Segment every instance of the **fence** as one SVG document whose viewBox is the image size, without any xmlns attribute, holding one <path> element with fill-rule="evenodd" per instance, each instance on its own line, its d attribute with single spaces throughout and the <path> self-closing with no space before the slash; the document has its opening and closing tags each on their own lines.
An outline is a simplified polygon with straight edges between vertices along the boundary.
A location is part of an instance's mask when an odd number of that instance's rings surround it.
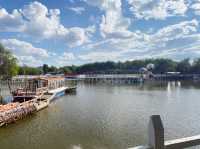
<svg viewBox="0 0 200 149">
<path fill-rule="evenodd" d="M 139 146 L 131 148 L 128 149 L 181 149 L 198 145 L 200 145 L 200 135 L 193 136 L 189 137 L 176 139 L 167 141 L 164 140 L 164 129 L 162 121 L 159 115 L 152 115 L 150 118 L 148 129 L 148 145 L 144 146 Z"/>
</svg>

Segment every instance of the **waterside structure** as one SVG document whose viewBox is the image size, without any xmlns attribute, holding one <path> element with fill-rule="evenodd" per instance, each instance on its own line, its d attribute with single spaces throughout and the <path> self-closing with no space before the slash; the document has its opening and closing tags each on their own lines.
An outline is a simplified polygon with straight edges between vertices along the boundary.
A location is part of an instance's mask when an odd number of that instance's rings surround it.
<svg viewBox="0 0 200 149">
<path fill-rule="evenodd" d="M 16 88 L 15 84 L 14 86 L 14 82 L 12 79 L 12 83 L 9 84 L 9 88 L 11 93 L 13 97 L 13 99 L 12 103 L 9 103 L 5 105 L 0 105 L 0 126 L 6 125 L 10 123 L 12 123 L 27 116 L 43 109 L 47 107 L 53 99 L 54 99 L 58 96 L 65 94 L 63 93 L 71 92 L 76 90 L 76 86 L 67 86 L 66 81 L 65 83 L 65 78 L 61 77 L 34 77 L 36 78 L 31 78 L 27 79 L 26 77 L 26 81 L 22 80 L 17 80 L 17 84 L 21 86 Z M 24 84 L 25 85 L 20 85 L 19 81 L 23 82 Z"/>
<path fill-rule="evenodd" d="M 169 81 L 179 81 L 184 80 L 199 81 L 200 79 L 200 75 L 196 74 L 182 74 L 170 72 L 169 73 L 163 74 L 155 74 L 151 73 L 143 74 L 91 74 L 79 75 L 68 78 L 68 79 L 72 80 L 81 81 L 92 84 L 93 83 L 112 84 L 138 84 L 147 82 L 152 81 L 166 82 Z"/>
</svg>

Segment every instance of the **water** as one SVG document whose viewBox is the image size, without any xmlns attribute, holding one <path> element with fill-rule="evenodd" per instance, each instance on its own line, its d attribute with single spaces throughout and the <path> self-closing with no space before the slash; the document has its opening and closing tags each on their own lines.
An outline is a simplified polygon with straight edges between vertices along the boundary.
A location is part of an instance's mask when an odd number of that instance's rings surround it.
<svg viewBox="0 0 200 149">
<path fill-rule="evenodd" d="M 134 86 L 132 85 L 95 85 L 79 84 L 77 90 L 77 94 L 64 96 L 56 100 L 46 109 L 27 119 L 19 121 L 16 123 L 0 129 L 0 148 L 3 149 L 82 149 L 126 149 L 126 148 L 147 143 L 147 128 L 149 116 L 153 114 L 161 114 L 165 128 L 165 133 L 166 139 L 171 139 L 199 134 L 200 134 L 200 85 L 192 83 L 182 82 L 175 83 L 173 82 L 169 83 L 158 83 Z"/>
</svg>

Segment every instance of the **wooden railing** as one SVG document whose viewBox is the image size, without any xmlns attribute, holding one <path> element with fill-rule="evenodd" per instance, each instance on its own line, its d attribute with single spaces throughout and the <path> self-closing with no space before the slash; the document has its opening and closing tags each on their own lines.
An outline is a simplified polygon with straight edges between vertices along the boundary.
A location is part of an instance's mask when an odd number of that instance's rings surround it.
<svg viewBox="0 0 200 149">
<path fill-rule="evenodd" d="M 145 146 L 139 146 L 131 148 L 128 149 L 181 149 L 198 145 L 200 145 L 200 135 L 193 136 L 184 138 L 177 139 L 166 141 L 164 139 L 164 129 L 162 121 L 159 115 L 152 115 L 150 118 L 148 131 L 148 144 Z"/>
</svg>

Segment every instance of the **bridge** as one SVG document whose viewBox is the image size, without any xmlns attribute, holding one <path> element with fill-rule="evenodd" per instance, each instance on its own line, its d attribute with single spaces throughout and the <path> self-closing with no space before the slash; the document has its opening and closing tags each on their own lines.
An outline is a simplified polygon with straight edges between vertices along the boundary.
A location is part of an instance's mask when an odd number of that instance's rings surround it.
<svg viewBox="0 0 200 149">
<path fill-rule="evenodd" d="M 90 75 L 79 75 L 75 78 L 66 78 L 69 79 L 81 80 L 87 83 L 98 83 L 96 82 L 105 83 L 109 83 L 113 84 L 118 83 L 116 84 L 121 83 L 131 84 L 136 83 L 142 83 L 144 80 L 142 76 L 141 75 L 133 74 L 109 74 L 111 75 L 107 74 L 94 74 Z"/>
<path fill-rule="evenodd" d="M 79 81 L 81 80 L 86 82 L 87 83 L 105 83 L 118 84 L 123 83 L 127 84 L 142 83 L 146 81 L 171 81 L 188 80 L 200 80 L 200 75 L 190 74 L 155 74 L 151 76 L 146 75 L 142 74 L 88 74 L 84 75 L 80 75 L 69 77 L 70 76 L 65 77 L 69 80 L 75 80 Z"/>
</svg>

